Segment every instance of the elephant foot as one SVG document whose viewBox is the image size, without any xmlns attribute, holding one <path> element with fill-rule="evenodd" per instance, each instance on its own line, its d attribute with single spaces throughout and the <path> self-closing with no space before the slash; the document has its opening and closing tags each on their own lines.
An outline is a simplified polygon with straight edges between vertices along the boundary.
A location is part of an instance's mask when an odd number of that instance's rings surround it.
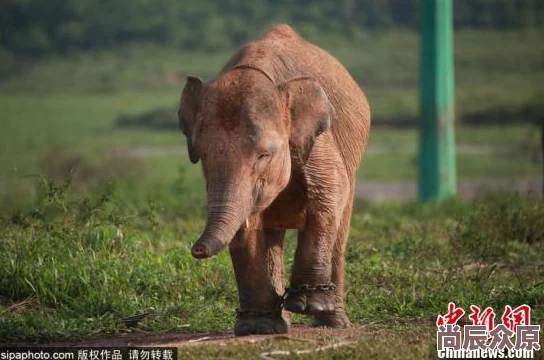
<svg viewBox="0 0 544 360">
<path fill-rule="evenodd" d="M 349 319 L 346 315 L 344 311 L 332 311 L 330 312 L 325 312 L 319 313 L 314 315 L 312 323 L 312 326 L 317 327 L 345 328 L 352 326 Z"/>
<path fill-rule="evenodd" d="M 290 324 L 288 320 L 279 315 L 276 317 L 254 316 L 238 316 L 234 331 L 236 336 L 244 336 L 254 334 L 283 334 L 288 332 Z"/>
<path fill-rule="evenodd" d="M 324 312 L 330 312 L 335 310 L 336 304 L 336 300 L 333 293 L 328 291 L 313 291 L 315 292 L 297 293 L 289 293 L 285 300 L 284 305 L 285 309 L 294 313 L 305 314 L 318 314 Z"/>
</svg>

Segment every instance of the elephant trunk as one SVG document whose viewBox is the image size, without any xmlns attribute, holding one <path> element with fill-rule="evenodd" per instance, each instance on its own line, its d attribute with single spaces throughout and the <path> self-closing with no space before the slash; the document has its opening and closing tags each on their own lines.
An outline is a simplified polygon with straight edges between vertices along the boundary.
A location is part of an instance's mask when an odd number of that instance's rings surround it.
<svg viewBox="0 0 544 360">
<path fill-rule="evenodd" d="M 249 207 L 244 200 L 244 195 L 240 190 L 241 186 L 232 184 L 225 185 L 219 184 L 219 186 L 210 186 L 208 189 L 208 214 L 207 223 L 204 231 L 200 237 L 192 247 L 192 255 L 199 259 L 212 257 L 221 251 L 231 242 L 242 223 L 246 220 L 249 215 Z"/>
</svg>

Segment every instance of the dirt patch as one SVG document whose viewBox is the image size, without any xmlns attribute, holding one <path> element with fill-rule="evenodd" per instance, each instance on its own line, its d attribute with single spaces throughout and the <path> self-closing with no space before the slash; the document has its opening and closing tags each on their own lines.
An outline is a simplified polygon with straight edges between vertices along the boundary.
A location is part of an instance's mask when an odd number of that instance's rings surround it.
<svg viewBox="0 0 544 360">
<path fill-rule="evenodd" d="M 333 338 L 337 341 L 354 341 L 369 333 L 362 327 L 356 327 L 345 329 L 315 328 L 300 325 L 292 327 L 288 334 L 276 335 L 255 335 L 239 337 L 235 337 L 233 332 L 205 333 L 170 332 L 149 332 L 141 331 L 137 333 L 133 333 L 123 334 L 89 340 L 32 343 L 20 341 L 8 342 L 0 342 L 0 346 L 25 346 L 88 347 L 183 347 L 206 344 L 224 346 L 246 343 L 254 343 L 266 340 L 282 340 L 280 339 L 307 341 L 315 339 Z"/>
<path fill-rule="evenodd" d="M 458 184 L 458 196 L 465 199 L 472 199 L 483 193 L 491 191 L 499 191 L 516 192 L 538 196 L 542 196 L 542 178 L 538 176 L 528 176 L 530 177 L 507 178 L 488 178 L 460 180 Z M 390 201 L 394 200 L 405 201 L 417 199 L 417 181 L 367 181 L 358 183 L 356 189 L 356 196 L 368 201 L 375 202 Z M 187 154 L 185 146 L 142 146 L 127 149 L 119 155 L 138 158 L 157 157 L 177 155 L 182 156 Z M 508 153 L 512 151 L 512 148 L 488 145 L 466 144 L 458 144 L 457 149 L 458 153 L 475 155 Z M 377 145 L 368 147 L 367 153 L 395 153 L 408 151 L 407 147 L 384 146 Z"/>
<path fill-rule="evenodd" d="M 484 193 L 492 191 L 500 191 L 517 192 L 534 196 L 541 197 L 542 191 L 542 179 L 538 176 L 533 177 L 525 177 L 513 179 L 498 179 L 494 178 L 488 179 L 481 179 L 463 180 L 458 182 L 458 197 L 465 199 L 472 199 Z M 413 181 L 398 181 L 394 182 L 376 181 L 374 182 L 361 182 L 356 185 L 356 195 L 365 200 L 373 202 L 392 201 L 404 201 L 417 199 L 418 194 L 417 189 L 417 182 Z"/>
</svg>

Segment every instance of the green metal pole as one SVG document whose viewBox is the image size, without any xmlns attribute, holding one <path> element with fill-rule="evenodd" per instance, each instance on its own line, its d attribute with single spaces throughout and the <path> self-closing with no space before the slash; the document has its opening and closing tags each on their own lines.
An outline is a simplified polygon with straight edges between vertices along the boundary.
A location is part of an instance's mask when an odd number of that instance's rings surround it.
<svg viewBox="0 0 544 360">
<path fill-rule="evenodd" d="M 421 0 L 421 48 L 420 91 L 420 128 L 419 151 L 419 197 L 422 202 L 447 198 L 456 194 L 456 170 L 454 126 L 454 82 L 453 59 L 453 9 L 452 0 Z"/>
</svg>

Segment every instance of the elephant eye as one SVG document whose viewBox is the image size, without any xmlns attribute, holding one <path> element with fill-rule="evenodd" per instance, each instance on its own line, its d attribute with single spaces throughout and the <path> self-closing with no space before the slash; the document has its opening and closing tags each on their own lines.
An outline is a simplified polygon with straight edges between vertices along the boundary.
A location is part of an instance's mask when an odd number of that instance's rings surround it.
<svg viewBox="0 0 544 360">
<path fill-rule="evenodd" d="M 270 153 L 268 152 L 264 152 L 260 154 L 257 159 L 260 160 L 269 156 L 270 156 Z"/>
<path fill-rule="evenodd" d="M 264 161 L 269 158 L 271 154 L 268 152 L 263 152 L 259 154 L 253 164 L 254 170 L 258 170 L 258 171 L 262 170 L 265 165 L 268 164 L 268 161 Z"/>
</svg>

